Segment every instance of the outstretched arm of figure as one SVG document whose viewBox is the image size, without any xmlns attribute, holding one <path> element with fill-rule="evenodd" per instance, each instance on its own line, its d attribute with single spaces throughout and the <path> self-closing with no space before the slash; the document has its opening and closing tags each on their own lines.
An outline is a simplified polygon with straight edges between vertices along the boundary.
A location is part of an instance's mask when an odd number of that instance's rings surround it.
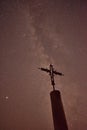
<svg viewBox="0 0 87 130">
<path fill-rule="evenodd" d="M 61 73 L 56 71 L 53 71 L 53 73 L 57 75 L 63 76 L 65 75 Z"/>
<path fill-rule="evenodd" d="M 49 73 L 51 71 L 49 69 L 41 68 L 37 68 L 43 71 L 45 71 Z"/>
</svg>

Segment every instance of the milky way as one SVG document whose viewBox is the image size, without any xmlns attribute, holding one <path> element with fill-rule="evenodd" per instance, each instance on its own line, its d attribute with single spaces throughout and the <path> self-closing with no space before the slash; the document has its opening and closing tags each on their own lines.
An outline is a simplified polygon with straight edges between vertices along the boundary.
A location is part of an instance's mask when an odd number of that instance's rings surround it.
<svg viewBox="0 0 87 130">
<path fill-rule="evenodd" d="M 64 73 L 65 75 L 63 78 L 55 77 L 56 83 L 56 89 L 59 89 L 61 93 L 64 108 L 69 129 L 72 130 L 86 130 L 87 126 L 87 93 L 87 84 L 86 80 L 87 70 L 87 35 L 87 2 L 72 1 L 50 0 L 14 0 L 12 1 L 8 0 L 4 0 L 0 2 L 0 129 L 7 130 L 53 130 L 53 124 L 51 107 L 50 98 L 49 94 L 52 89 L 49 76 L 46 74 L 41 72 L 37 67 L 48 67 L 50 63 L 54 64 L 54 67 L 59 71 Z"/>
</svg>

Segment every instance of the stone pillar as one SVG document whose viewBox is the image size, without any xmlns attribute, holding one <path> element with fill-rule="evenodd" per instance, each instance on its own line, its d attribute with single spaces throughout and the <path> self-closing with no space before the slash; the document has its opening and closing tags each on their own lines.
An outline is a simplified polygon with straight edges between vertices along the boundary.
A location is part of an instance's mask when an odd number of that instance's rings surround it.
<svg viewBox="0 0 87 130">
<path fill-rule="evenodd" d="M 68 128 L 66 120 L 64 111 L 62 102 L 61 97 L 61 95 L 59 91 L 57 90 L 52 90 L 54 91 L 50 92 L 51 103 L 52 107 L 53 120 L 54 126 L 54 130 L 68 130 Z"/>
</svg>

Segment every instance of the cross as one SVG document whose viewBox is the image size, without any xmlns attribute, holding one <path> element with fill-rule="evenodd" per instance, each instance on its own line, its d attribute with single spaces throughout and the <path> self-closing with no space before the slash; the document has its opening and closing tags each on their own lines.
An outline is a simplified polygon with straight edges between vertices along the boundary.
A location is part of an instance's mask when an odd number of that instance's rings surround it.
<svg viewBox="0 0 87 130">
<path fill-rule="evenodd" d="M 55 71 L 52 64 L 50 64 L 49 67 L 49 69 L 45 68 L 41 68 L 43 67 L 39 68 L 39 69 L 48 73 L 49 73 L 51 80 L 51 85 L 53 86 L 53 90 L 55 90 L 55 86 L 54 75 L 64 76 L 65 75 L 59 72 Z"/>
</svg>

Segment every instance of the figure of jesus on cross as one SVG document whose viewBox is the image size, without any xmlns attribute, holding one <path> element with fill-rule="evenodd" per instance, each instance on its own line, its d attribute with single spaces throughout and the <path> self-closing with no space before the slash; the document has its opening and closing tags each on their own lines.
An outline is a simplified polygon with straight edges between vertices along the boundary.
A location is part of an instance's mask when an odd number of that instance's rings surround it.
<svg viewBox="0 0 87 130">
<path fill-rule="evenodd" d="M 64 76 L 65 75 L 59 72 L 55 71 L 52 64 L 50 64 L 49 69 L 45 68 L 38 68 L 41 69 L 41 70 L 46 72 L 49 73 L 51 80 L 51 85 L 53 86 L 53 90 L 55 90 L 55 86 L 54 75 Z"/>
</svg>

